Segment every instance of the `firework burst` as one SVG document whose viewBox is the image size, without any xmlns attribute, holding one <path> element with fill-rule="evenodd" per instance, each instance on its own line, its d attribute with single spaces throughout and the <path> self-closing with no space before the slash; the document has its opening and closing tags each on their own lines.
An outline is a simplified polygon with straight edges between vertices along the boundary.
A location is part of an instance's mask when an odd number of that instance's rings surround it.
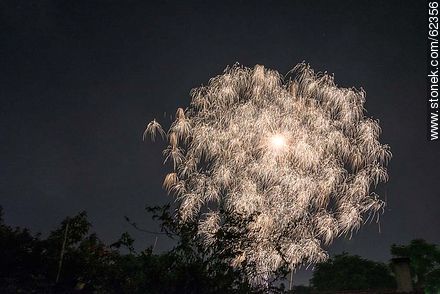
<svg viewBox="0 0 440 294">
<path fill-rule="evenodd" d="M 257 65 L 252 69 L 236 65 L 225 70 L 223 74 L 212 78 L 208 85 L 191 90 L 191 105 L 185 109 L 179 108 L 167 134 L 169 146 L 163 151 L 167 161 L 172 162 L 173 170 L 165 179 L 163 187 L 176 195 L 179 204 L 178 215 L 181 222 L 197 222 L 199 237 L 210 247 L 218 241 L 219 232 L 226 224 L 226 219 L 231 216 L 248 220 L 243 223 L 228 224 L 229 228 L 241 233 L 239 239 L 247 241 L 228 243 L 234 255 L 229 262 L 233 267 L 242 267 L 254 284 L 265 284 L 271 275 L 283 266 L 293 269 L 300 265 L 320 262 L 328 257 L 323 245 L 330 244 L 336 237 L 356 231 L 365 220 L 377 214 L 385 203 L 371 191 L 378 183 L 387 181 L 386 165 L 391 156 L 388 146 L 378 142 L 380 131 L 379 122 L 364 116 L 365 92 L 354 89 L 341 88 L 335 85 L 333 77 L 326 74 L 317 74 L 303 63 L 294 67 L 292 78 L 285 81 L 278 72 Z M 165 135 L 161 127 L 154 119 L 148 126 L 145 134 L 154 139 L 156 134 Z"/>
</svg>

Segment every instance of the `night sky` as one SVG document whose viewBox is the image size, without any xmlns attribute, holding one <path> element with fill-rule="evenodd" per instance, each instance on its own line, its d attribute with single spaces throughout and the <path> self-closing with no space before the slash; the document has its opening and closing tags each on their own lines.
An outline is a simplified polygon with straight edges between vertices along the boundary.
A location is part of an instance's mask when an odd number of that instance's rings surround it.
<svg viewBox="0 0 440 294">
<path fill-rule="evenodd" d="M 134 231 L 123 219 L 126 214 L 146 229 L 155 230 L 159 228 L 144 211 L 145 205 L 160 205 L 174 200 L 160 188 L 166 171 L 161 153 L 164 143 L 141 142 L 146 123 L 155 118 L 168 125 L 170 114 L 174 114 L 176 108 L 188 106 L 190 89 L 206 83 L 226 67 L 236 62 L 251 67 L 259 63 L 285 74 L 299 62 L 306 61 L 316 70 L 334 73 L 338 86 L 365 88 L 367 114 L 379 120 L 383 131 L 381 142 L 391 145 L 393 158 L 389 166 L 390 182 L 377 191 L 389 201 L 385 213 L 381 218 L 381 234 L 375 222 L 365 226 L 350 240 L 339 240 L 330 247 L 331 254 L 346 251 L 376 260 L 387 261 L 390 257 L 389 248 L 392 243 L 405 243 L 414 238 L 424 238 L 430 242 L 440 243 L 440 196 L 437 188 L 440 176 L 440 145 L 426 141 L 426 6 L 424 1 L 270 1 L 265 2 L 255 1 L 63 1 L 1 0 L 0 7 L 0 198 L 7 224 L 30 227 L 35 232 L 48 233 L 65 217 L 86 209 L 98 235 L 108 242 L 115 241 L 124 230 L 131 232 L 140 248 L 152 245 L 154 236 Z M 163 250 L 171 246 L 171 242 L 160 236 L 157 249 Z M 302 272 L 295 280 L 304 283 L 310 274 Z"/>
</svg>

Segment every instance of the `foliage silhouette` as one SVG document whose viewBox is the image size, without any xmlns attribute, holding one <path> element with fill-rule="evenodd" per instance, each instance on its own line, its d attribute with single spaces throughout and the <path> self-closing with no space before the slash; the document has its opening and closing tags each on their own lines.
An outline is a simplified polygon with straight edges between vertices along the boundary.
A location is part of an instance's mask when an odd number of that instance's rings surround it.
<svg viewBox="0 0 440 294">
<path fill-rule="evenodd" d="M 155 255 L 150 247 L 138 253 L 134 250 L 134 239 L 127 233 L 123 233 L 120 239 L 109 246 L 103 243 L 96 234 L 90 232 L 91 226 L 85 212 L 64 219 L 59 227 L 50 233 L 46 239 L 42 239 L 40 235 L 33 235 L 26 229 L 12 228 L 4 224 L 2 214 L 0 214 L 0 293 L 32 292 L 53 293 L 69 293 L 76 291 L 104 293 L 250 293 L 251 291 L 247 283 L 241 279 L 241 275 L 218 258 L 207 258 L 204 254 L 204 249 L 194 243 L 194 228 L 188 224 L 181 226 L 171 218 L 170 205 L 162 207 L 147 208 L 147 211 L 153 213 L 153 217 L 161 222 L 163 232 L 179 240 L 177 246 L 171 251 Z M 55 283 L 65 232 L 66 242 L 59 282 Z"/>
<path fill-rule="evenodd" d="M 395 289 L 395 283 L 389 268 L 385 264 L 364 259 L 356 255 L 349 255 L 346 253 L 336 255 L 325 262 L 317 265 L 313 274 L 311 281 L 313 288 L 319 291 L 327 291 L 332 290 L 336 291 L 345 290 L 384 289 Z"/>
</svg>

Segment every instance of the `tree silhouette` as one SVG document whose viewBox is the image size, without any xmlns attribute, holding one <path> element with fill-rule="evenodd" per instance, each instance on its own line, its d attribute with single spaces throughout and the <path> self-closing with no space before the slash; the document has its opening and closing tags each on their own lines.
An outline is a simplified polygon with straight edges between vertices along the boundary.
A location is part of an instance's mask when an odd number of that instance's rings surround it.
<svg viewBox="0 0 440 294">
<path fill-rule="evenodd" d="M 155 219 L 159 220 L 164 233 L 173 237 L 178 243 L 172 250 L 154 255 L 151 247 L 136 253 L 134 247 L 134 239 L 127 233 L 123 233 L 120 238 L 109 246 L 102 242 L 95 233 L 91 232 L 91 225 L 87 219 L 87 214 L 82 212 L 72 217 L 65 218 L 57 229 L 53 230 L 45 240 L 39 234 L 34 236 L 26 229 L 12 228 L 4 224 L 1 212 L 0 215 L 0 293 L 29 293 L 33 292 L 44 293 L 69 293 L 76 291 L 106 293 L 252 293 L 250 287 L 243 278 L 243 275 L 218 258 L 207 257 L 206 250 L 195 241 L 195 227 L 188 224 L 182 225 L 175 221 L 171 216 L 169 205 L 147 209 Z M 61 255 L 62 256 L 61 271 L 59 267 Z"/>
<path fill-rule="evenodd" d="M 354 256 L 343 253 L 327 260 L 328 261 L 316 265 L 311 282 L 313 288 L 320 291 L 354 290 L 377 289 L 395 289 L 395 282 L 390 270 L 385 264 L 367 260 L 355 255 Z"/>
</svg>

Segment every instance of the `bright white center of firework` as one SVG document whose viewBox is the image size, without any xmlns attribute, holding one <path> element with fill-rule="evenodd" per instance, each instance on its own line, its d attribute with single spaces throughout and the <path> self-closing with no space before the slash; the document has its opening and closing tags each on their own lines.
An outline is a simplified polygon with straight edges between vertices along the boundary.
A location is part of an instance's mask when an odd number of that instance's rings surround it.
<svg viewBox="0 0 440 294">
<path fill-rule="evenodd" d="M 279 134 L 276 134 L 269 138 L 270 146 L 271 148 L 278 151 L 284 149 L 286 146 L 286 141 L 285 137 Z"/>
</svg>

